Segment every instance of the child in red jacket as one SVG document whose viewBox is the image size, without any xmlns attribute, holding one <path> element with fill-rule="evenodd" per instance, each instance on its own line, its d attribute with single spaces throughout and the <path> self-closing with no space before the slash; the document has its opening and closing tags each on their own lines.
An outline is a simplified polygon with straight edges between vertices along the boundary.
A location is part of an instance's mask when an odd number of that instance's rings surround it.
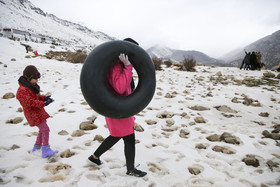
<svg viewBox="0 0 280 187">
<path fill-rule="evenodd" d="M 46 96 L 40 95 L 40 88 L 38 84 L 38 80 L 41 76 L 39 72 L 35 66 L 30 65 L 25 68 L 23 72 L 23 76 L 20 77 L 18 81 L 19 83 L 19 87 L 17 91 L 16 97 L 19 101 L 23 109 L 26 118 L 28 122 L 31 127 L 36 126 L 39 128 L 39 133 L 38 133 L 36 142 L 32 150 L 32 152 L 42 149 L 42 158 L 47 157 L 53 155 L 59 151 L 54 151 L 50 149 L 49 140 L 49 128 L 45 120 L 50 117 L 47 112 L 43 108 L 54 101 L 50 96 Z"/>
</svg>

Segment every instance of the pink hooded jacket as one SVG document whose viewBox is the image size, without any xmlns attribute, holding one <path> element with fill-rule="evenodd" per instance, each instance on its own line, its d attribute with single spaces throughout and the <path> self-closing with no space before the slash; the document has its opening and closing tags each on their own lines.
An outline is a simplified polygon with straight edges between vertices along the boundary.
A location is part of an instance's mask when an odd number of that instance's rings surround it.
<svg viewBox="0 0 280 187">
<path fill-rule="evenodd" d="M 124 68 L 123 65 L 120 61 L 117 61 L 110 70 L 107 79 L 108 83 L 111 88 L 113 93 L 120 96 L 125 96 L 129 95 L 132 91 L 131 90 L 130 84 L 132 79 L 132 70 L 133 66 L 131 65 L 126 65 Z M 130 134 L 134 133 L 134 129 L 133 128 L 135 124 L 135 118 L 136 117 L 132 116 L 127 118 L 117 119 L 105 117 L 106 122 L 111 136 L 117 137 L 121 137 L 130 135 Z"/>
</svg>

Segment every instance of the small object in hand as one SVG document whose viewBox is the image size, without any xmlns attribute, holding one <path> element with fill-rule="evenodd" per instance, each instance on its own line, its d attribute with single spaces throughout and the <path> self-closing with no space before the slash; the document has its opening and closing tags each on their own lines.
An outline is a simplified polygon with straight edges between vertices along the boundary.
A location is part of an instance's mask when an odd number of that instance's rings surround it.
<svg viewBox="0 0 280 187">
<path fill-rule="evenodd" d="M 44 101 L 45 106 L 47 106 L 54 101 L 53 99 L 49 97 L 50 98 L 45 97 L 45 103 Z M 46 100 L 46 98 L 47 98 L 47 99 Z"/>
</svg>

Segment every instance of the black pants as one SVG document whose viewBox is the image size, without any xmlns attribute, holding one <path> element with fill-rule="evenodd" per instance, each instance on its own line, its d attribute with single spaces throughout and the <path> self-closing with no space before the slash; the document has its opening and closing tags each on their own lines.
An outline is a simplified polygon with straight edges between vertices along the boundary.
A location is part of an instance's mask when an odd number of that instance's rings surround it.
<svg viewBox="0 0 280 187">
<path fill-rule="evenodd" d="M 124 151 L 126 160 L 127 170 L 130 171 L 134 169 L 135 151 L 135 135 L 134 133 L 132 134 L 127 136 L 121 137 L 115 137 L 111 136 L 111 135 L 107 137 L 97 149 L 94 153 L 95 157 L 99 157 L 108 150 L 114 145 L 121 139 L 125 140 L 124 141 Z"/>
</svg>

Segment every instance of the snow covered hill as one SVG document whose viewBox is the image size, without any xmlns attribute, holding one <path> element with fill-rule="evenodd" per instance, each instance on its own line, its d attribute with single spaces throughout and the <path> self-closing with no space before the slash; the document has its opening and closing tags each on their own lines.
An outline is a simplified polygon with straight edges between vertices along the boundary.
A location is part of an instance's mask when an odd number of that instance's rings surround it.
<svg viewBox="0 0 280 187">
<path fill-rule="evenodd" d="M 27 0 L 0 0 L 0 27 L 5 28 L 13 28 L 31 32 L 37 34 L 49 37 L 59 41 L 62 43 L 67 44 L 86 46 L 91 46 L 93 47 L 105 41 L 109 41 L 114 39 L 114 38 L 104 33 L 96 31 L 91 30 L 86 27 L 59 18 L 54 15 L 46 13 L 39 8 L 34 6 L 32 3 Z"/>
<path fill-rule="evenodd" d="M 145 186 L 162 187 L 223 187 L 227 186 L 240 187 L 279 187 L 280 166 L 279 135 L 280 119 L 280 86 L 279 79 L 273 78 L 265 78 L 263 73 L 274 73 L 270 71 L 242 71 L 237 68 L 213 67 L 198 66 L 195 72 L 178 71 L 172 66 L 156 72 L 157 87 L 154 97 L 149 105 L 136 116 L 136 165 L 141 164 L 138 168 L 149 173 L 143 178 L 127 177 L 122 140 L 100 158 L 104 163 L 99 167 L 90 163 L 87 159 L 100 144 L 100 137 L 107 138 L 108 132 L 104 117 L 98 114 L 87 105 L 81 92 L 79 81 L 82 64 L 73 64 L 37 56 L 26 57 L 25 49 L 18 41 L 14 41 L 4 38 L 0 38 L 0 136 L 0 186 L 7 187 L 19 187 L 28 186 L 32 187 L 67 186 L 79 187 L 96 186 L 118 186 L 141 187 Z M 28 126 L 20 105 L 15 96 L 18 86 L 17 80 L 26 66 L 31 64 L 35 65 L 42 74 L 39 84 L 43 94 L 51 94 L 55 101 L 44 109 L 52 116 L 48 120 L 50 131 L 50 145 L 59 152 L 56 156 L 43 159 L 40 152 L 30 153 L 36 138 L 38 128 Z M 43 54 L 52 47 L 48 44 L 27 42 Z M 81 130 L 80 124 L 84 122 L 93 125 L 98 128 L 91 130 Z M 72 46 L 66 46 L 71 50 Z"/>
<path fill-rule="evenodd" d="M 201 52 L 192 50 L 187 51 L 183 50 L 170 49 L 170 48 L 157 45 L 148 49 L 147 52 L 151 57 L 155 56 L 156 57 L 161 58 L 165 60 L 170 60 L 173 62 L 177 63 L 181 63 L 185 57 L 186 58 L 193 57 L 196 61 L 196 62 L 205 64 L 206 65 L 220 65 L 224 63 L 223 61 L 212 58 L 205 54 Z"/>
</svg>

